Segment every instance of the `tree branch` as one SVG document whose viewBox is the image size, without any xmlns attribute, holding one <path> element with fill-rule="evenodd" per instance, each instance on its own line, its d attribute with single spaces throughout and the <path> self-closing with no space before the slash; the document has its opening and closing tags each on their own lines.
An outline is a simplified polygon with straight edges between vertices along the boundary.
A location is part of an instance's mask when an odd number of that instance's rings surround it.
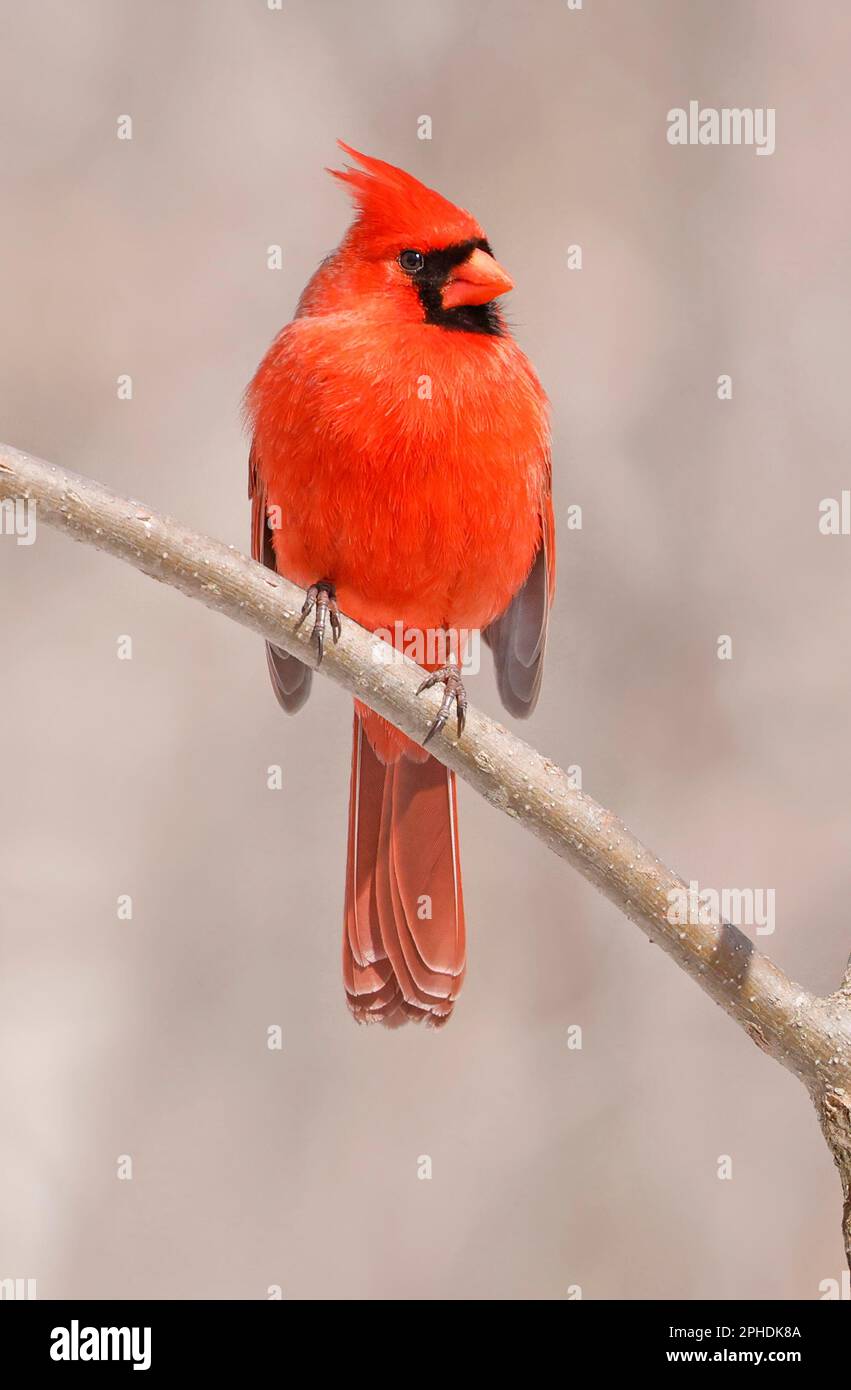
<svg viewBox="0 0 851 1390">
<path fill-rule="evenodd" d="M 613 813 L 570 785 L 564 772 L 524 742 L 471 707 L 461 742 L 448 732 L 434 739 L 429 749 L 491 803 L 529 830 L 592 882 L 738 1022 L 757 1045 L 798 1076 L 809 1089 L 843 1182 L 845 1248 L 851 1264 L 851 972 L 833 996 L 818 998 L 794 982 L 733 925 L 669 921 L 672 895 L 686 891 L 681 880 L 649 852 Z M 252 630 L 314 666 L 315 658 L 307 628 L 295 628 L 304 594 L 291 583 L 236 551 L 132 500 L 117 496 L 99 484 L 0 444 L 0 499 L 26 499 L 35 504 L 37 519 L 126 562 Z M 422 742 L 440 699 L 436 693 L 414 695 L 423 672 L 414 663 L 347 618 L 339 646 L 328 646 L 321 671 L 414 738 Z"/>
</svg>

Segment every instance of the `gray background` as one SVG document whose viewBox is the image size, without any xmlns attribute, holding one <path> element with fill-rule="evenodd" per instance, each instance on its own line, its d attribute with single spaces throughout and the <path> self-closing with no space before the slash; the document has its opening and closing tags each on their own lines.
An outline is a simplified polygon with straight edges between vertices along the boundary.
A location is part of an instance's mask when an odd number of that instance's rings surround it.
<svg viewBox="0 0 851 1390">
<path fill-rule="evenodd" d="M 553 399 L 561 571 L 543 699 L 525 734 L 557 761 L 582 765 L 585 789 L 619 813 L 666 861 L 703 884 L 776 889 L 777 934 L 760 940 L 789 972 L 821 992 L 837 987 L 850 944 L 849 539 L 818 535 L 818 501 L 851 485 L 847 373 L 851 12 L 840 0 L 590 0 L 575 14 L 558 0 L 432 0 L 417 7 L 383 0 L 185 3 L 47 0 L 1 6 L 0 429 L 3 439 L 101 479 L 242 547 L 249 535 L 240 393 L 312 270 L 348 225 L 346 198 L 325 173 L 337 136 L 405 167 L 476 213 L 517 284 L 509 312 Z M 28 550 L 1 536 L 0 976 L 0 1277 L 36 1277 L 40 1296 L 263 1297 L 277 1283 L 288 1297 L 559 1298 L 578 1284 L 586 1297 L 811 1297 L 842 1269 L 838 1181 L 805 1094 L 591 887 L 464 787 L 459 794 L 471 965 L 456 1017 L 444 1032 L 358 1030 L 345 1011 L 339 965 L 350 702 L 327 681 L 294 723 L 278 712 L 258 639 L 133 572 L 43 529 Z M 688 103 L 777 107 L 777 152 L 668 146 L 665 113 Z M 471 681 L 471 699 L 498 713 L 490 670 Z M 115 920 L 118 894 L 133 894 L 133 922 Z M 716 400 L 716 376 L 733 374 L 733 401 Z M 569 244 L 583 245 L 584 269 L 565 272 Z M 284 246 L 284 270 L 266 270 L 268 244 Z M 117 1181 L 117 1155 L 133 1155 L 133 1181 Z M 284 791 L 265 788 L 270 763 L 283 765 Z M 133 115 L 133 142 L 115 139 L 120 114 Z M 133 376 L 133 402 L 116 399 L 116 377 Z M 733 661 L 715 658 L 720 633 L 733 635 Z M 562 524 L 572 502 L 583 505 L 583 530 Z M 266 1028 L 283 1026 L 283 1051 L 267 1051 Z M 133 636 L 133 661 L 116 660 L 119 635 Z M 418 115 L 432 115 L 433 141 L 416 139 Z M 567 1050 L 569 1025 L 582 1025 L 584 1049 Z M 716 1178 L 720 1154 L 732 1156 L 733 1181 Z M 433 1180 L 417 1180 L 420 1154 L 432 1156 Z"/>
</svg>

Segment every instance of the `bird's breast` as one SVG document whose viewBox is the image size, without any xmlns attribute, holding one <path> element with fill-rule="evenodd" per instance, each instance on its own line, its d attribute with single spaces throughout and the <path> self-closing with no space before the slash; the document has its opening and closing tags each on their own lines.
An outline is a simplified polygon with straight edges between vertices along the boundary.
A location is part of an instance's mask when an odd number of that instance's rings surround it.
<svg viewBox="0 0 851 1390">
<path fill-rule="evenodd" d="M 437 327 L 367 332 L 359 323 L 321 325 L 302 318 L 285 330 L 262 365 L 249 392 L 257 454 L 276 522 L 275 547 L 279 570 L 303 586 L 322 576 L 335 581 L 342 609 L 373 629 L 397 622 L 481 626 L 505 608 L 531 566 L 540 538 L 540 499 L 548 457 L 546 400 L 532 368 L 513 340 L 447 332 Z"/>
</svg>

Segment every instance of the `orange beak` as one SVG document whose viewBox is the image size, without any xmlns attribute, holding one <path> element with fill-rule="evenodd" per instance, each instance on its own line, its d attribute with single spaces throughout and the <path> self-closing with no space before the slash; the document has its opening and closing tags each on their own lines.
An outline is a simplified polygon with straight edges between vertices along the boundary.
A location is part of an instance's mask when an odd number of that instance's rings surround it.
<svg viewBox="0 0 851 1390">
<path fill-rule="evenodd" d="M 513 282 L 505 270 L 484 250 L 476 248 L 467 259 L 453 270 L 444 289 L 442 300 L 444 308 L 449 309 L 464 305 L 478 305 L 487 303 L 512 289 Z"/>
</svg>

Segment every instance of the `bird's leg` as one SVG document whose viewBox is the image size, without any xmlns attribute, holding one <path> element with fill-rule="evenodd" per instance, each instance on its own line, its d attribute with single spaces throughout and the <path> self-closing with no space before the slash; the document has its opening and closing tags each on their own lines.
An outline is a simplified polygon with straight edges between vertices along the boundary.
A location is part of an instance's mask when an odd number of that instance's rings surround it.
<svg viewBox="0 0 851 1390">
<path fill-rule="evenodd" d="M 440 682 L 444 683 L 444 693 L 442 703 L 423 743 L 424 747 L 433 736 L 444 728 L 451 712 L 453 699 L 456 706 L 457 735 L 460 739 L 465 725 L 467 705 L 467 697 L 460 673 L 460 666 L 454 663 L 442 666 L 430 674 L 420 685 L 417 691 L 417 695 Z"/>
<path fill-rule="evenodd" d="M 315 619 L 311 636 L 316 642 L 318 656 L 317 665 L 321 665 L 324 652 L 324 642 L 326 623 L 329 618 L 334 643 L 338 642 L 341 632 L 341 625 L 334 584 L 330 580 L 322 579 L 309 587 L 296 628 L 300 627 L 307 615 L 315 608 Z"/>
</svg>

